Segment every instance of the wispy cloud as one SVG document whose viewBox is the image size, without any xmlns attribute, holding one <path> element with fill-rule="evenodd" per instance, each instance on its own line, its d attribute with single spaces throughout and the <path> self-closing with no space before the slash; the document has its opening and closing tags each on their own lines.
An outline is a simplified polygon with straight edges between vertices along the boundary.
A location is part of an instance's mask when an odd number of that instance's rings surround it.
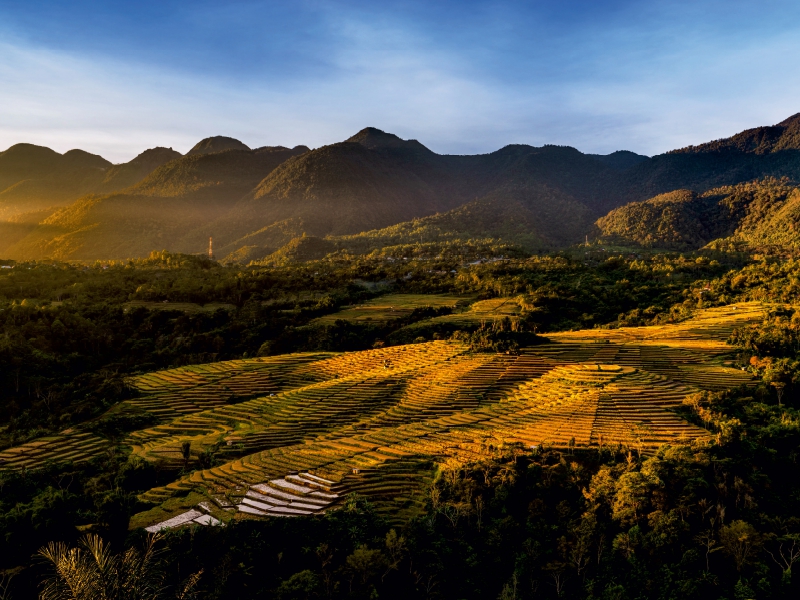
<svg viewBox="0 0 800 600">
<path fill-rule="evenodd" d="M 233 135 L 251 146 L 336 143 L 368 124 L 418 139 L 436 151 L 451 153 L 489 152 L 508 143 L 569 144 L 587 152 L 608 152 L 623 148 L 649 154 L 725 136 L 748 127 L 776 122 L 800 110 L 800 81 L 793 63 L 800 52 L 800 28 L 785 19 L 770 30 L 761 21 L 737 28 L 707 18 L 707 5 L 681 4 L 682 13 L 670 6 L 617 2 L 603 12 L 593 3 L 571 2 L 531 12 L 527 3 L 471 3 L 458 13 L 405 2 L 393 13 L 365 3 L 303 2 L 294 13 L 260 11 L 261 3 L 239 3 L 226 13 L 215 3 L 169 5 L 173 28 L 182 27 L 176 41 L 163 39 L 151 31 L 147 53 L 130 51 L 146 41 L 137 37 L 115 46 L 111 34 L 91 47 L 69 42 L 68 33 L 51 36 L 60 43 L 48 44 L 22 30 L 0 29 L 0 148 L 22 141 L 51 146 L 61 152 L 77 146 L 116 161 L 128 160 L 147 147 L 166 144 L 184 152 L 203 136 Z M 734 1 L 730 12 L 745 10 Z M 779 12 L 786 7 L 778 2 L 771 10 Z"/>
</svg>

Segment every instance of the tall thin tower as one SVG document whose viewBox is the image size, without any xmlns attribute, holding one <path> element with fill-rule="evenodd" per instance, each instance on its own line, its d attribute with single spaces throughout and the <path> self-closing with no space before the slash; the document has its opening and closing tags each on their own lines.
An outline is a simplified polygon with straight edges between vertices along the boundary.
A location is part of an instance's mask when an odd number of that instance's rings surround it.
<svg viewBox="0 0 800 600">
<path fill-rule="evenodd" d="M 208 257 L 211 261 L 212 260 L 214 259 L 213 250 L 213 237 L 210 237 L 209 240 L 208 253 Z"/>
</svg>

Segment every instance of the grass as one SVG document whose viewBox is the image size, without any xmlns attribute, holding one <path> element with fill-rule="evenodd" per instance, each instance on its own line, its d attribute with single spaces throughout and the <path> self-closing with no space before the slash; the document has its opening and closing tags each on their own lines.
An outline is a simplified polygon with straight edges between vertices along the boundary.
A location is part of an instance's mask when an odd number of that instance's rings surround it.
<svg viewBox="0 0 800 600">
<path fill-rule="evenodd" d="M 598 329 L 551 334 L 551 343 L 525 349 L 518 355 L 471 353 L 460 343 L 441 341 L 403 345 L 350 353 L 305 353 L 191 366 L 142 375 L 131 380 L 141 396 L 127 401 L 134 409 L 154 415 L 159 424 L 129 433 L 123 442 L 139 456 L 179 472 L 185 461 L 181 446 L 189 441 L 190 465 L 198 468 L 201 457 L 212 456 L 218 465 L 194 471 L 143 495 L 143 499 L 162 507 L 137 516 L 133 526 L 153 524 L 203 501 L 213 503 L 221 518 L 259 518 L 258 514 L 222 511 L 221 498 L 238 506 L 252 486 L 290 476 L 294 471 L 333 481 L 341 498 L 353 490 L 372 498 L 388 516 L 410 515 L 424 504 L 423 492 L 437 464 L 458 464 L 484 457 L 488 448 L 511 444 L 524 448 L 539 446 L 579 450 L 621 445 L 649 454 L 664 443 L 708 443 L 713 434 L 684 420 L 673 410 L 697 390 L 718 390 L 754 383 L 749 373 L 730 367 L 732 348 L 724 343 L 734 327 L 761 320 L 768 307 L 753 302 L 735 306 L 699 310 L 695 317 L 681 324 L 617 329 Z M 0 452 L 6 468 L 34 468 L 49 459 L 85 460 L 104 451 L 109 441 L 75 430 Z M 446 317 L 513 314 L 515 301 L 480 301 L 464 312 Z"/>
</svg>

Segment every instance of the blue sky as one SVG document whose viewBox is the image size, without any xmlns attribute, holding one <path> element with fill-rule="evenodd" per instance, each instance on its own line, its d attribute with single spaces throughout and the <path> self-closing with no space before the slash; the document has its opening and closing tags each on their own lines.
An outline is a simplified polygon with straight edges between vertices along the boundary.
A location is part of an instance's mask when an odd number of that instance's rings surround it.
<svg viewBox="0 0 800 600">
<path fill-rule="evenodd" d="M 418 140 L 441 153 L 486 153 L 510 143 L 571 145 L 589 153 L 627 149 L 650 155 L 732 134 L 745 128 L 774 123 L 800 111 L 800 1 L 590 1 L 574 0 L 514 2 L 438 1 L 207 1 L 141 0 L 134 2 L 0 0 L 0 150 L 21 141 L 47 145 L 61 152 L 77 146 L 120 163 L 146 148 L 162 144 L 184 152 L 208 135 L 231 135 L 252 146 L 305 144 L 315 147 L 344 139 L 367 125 Z"/>
</svg>

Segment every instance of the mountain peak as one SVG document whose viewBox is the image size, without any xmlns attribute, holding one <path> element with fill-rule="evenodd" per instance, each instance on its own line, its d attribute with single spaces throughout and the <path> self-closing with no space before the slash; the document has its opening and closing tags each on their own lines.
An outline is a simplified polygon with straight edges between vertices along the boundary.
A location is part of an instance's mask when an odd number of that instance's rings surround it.
<svg viewBox="0 0 800 600">
<path fill-rule="evenodd" d="M 587 154 L 591 157 L 600 162 L 618 170 L 625 170 L 649 159 L 649 157 L 625 150 L 619 150 L 606 155 L 594 154 Z"/>
<path fill-rule="evenodd" d="M 72 149 L 63 154 L 63 164 L 73 168 L 97 168 L 104 169 L 110 167 L 112 164 L 101 156 L 78 149 Z"/>
<path fill-rule="evenodd" d="M 427 148 L 416 140 L 404 140 L 394 134 L 388 133 L 373 127 L 368 127 L 363 129 L 353 136 L 346 140 L 345 142 L 358 143 L 370 149 L 395 148 L 408 148 L 428 150 Z"/>
<path fill-rule="evenodd" d="M 210 154 L 232 149 L 237 150 L 251 150 L 248 146 L 236 139 L 224 136 L 212 136 L 204 139 L 197 143 L 186 155 L 187 156 Z"/>
</svg>

